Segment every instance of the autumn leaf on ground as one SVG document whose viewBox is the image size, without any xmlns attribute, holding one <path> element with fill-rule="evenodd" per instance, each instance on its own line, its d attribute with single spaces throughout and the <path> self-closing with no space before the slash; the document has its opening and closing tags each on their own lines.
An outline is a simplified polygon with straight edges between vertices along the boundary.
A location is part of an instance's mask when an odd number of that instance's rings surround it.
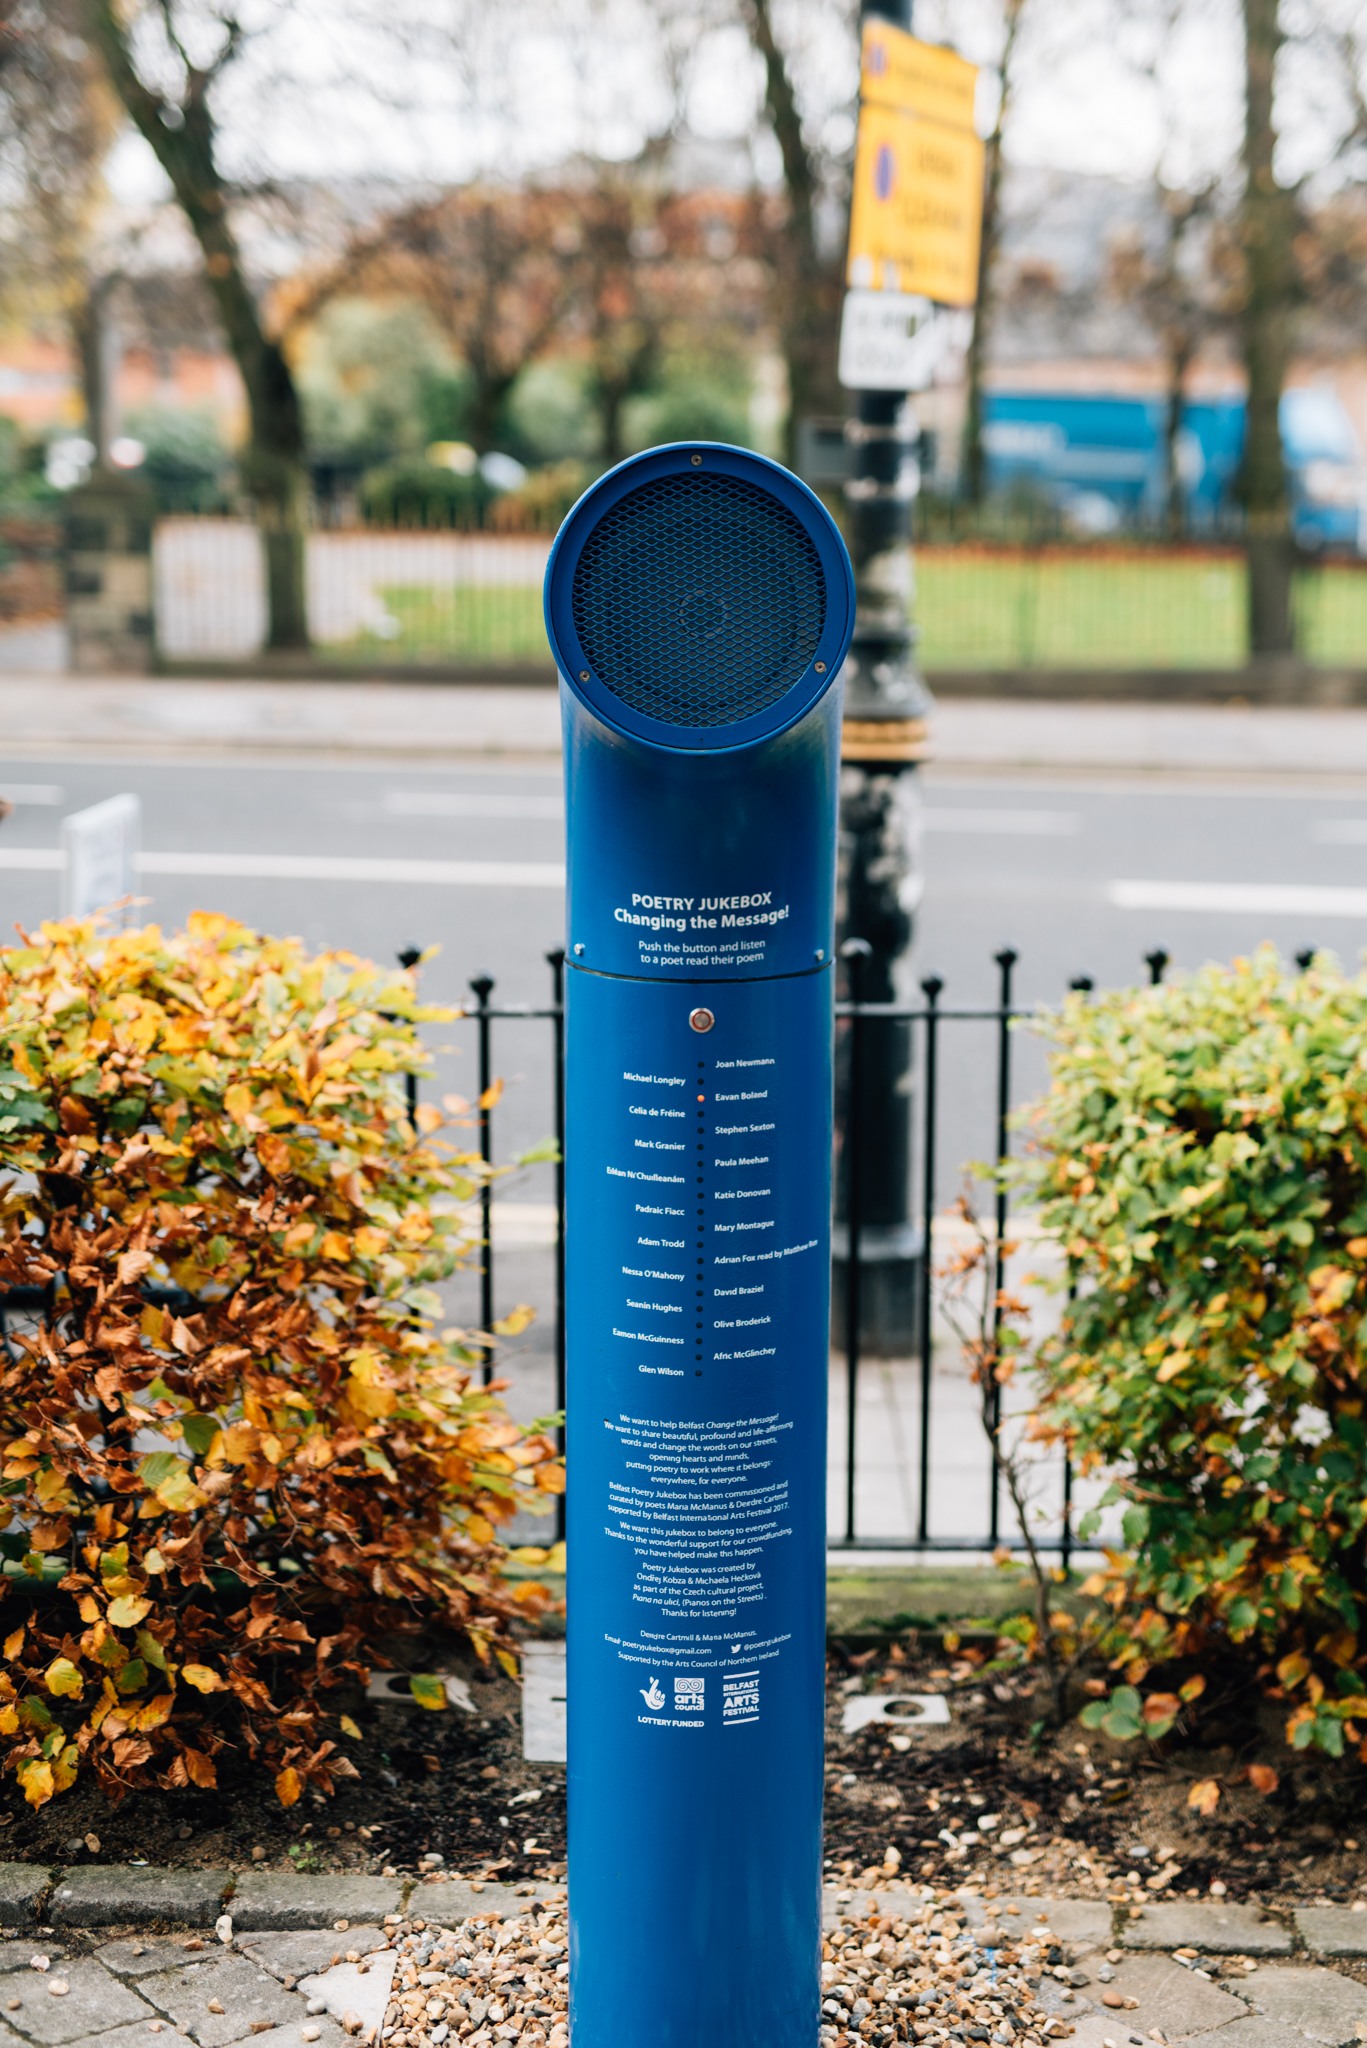
<svg viewBox="0 0 1367 2048">
<path fill-rule="evenodd" d="M 340 1714 L 339 1719 L 342 1732 L 353 1739 L 359 1740 L 363 1739 L 361 1730 L 353 1718 L 346 1714 Z"/>
<path fill-rule="evenodd" d="M 1195 1782 L 1190 1788 L 1187 1799 L 1187 1804 L 1189 1808 L 1206 1817 L 1214 1812 L 1220 1798 L 1220 1786 L 1216 1780 L 1208 1779 Z"/>
<path fill-rule="evenodd" d="M 224 1689 L 224 1680 L 211 1668 L 198 1664 L 188 1664 L 183 1667 L 180 1675 L 190 1685 L 205 1694 Z"/>
<path fill-rule="evenodd" d="M 413 1698 L 421 1706 L 430 1710 L 444 1710 L 448 1704 L 444 1683 L 439 1676 L 427 1674 L 410 1675 L 410 1690 Z"/>
<path fill-rule="evenodd" d="M 32 1759 L 20 1767 L 18 1776 L 26 1801 L 36 1809 L 52 1799 L 54 1788 L 52 1768 L 49 1764 L 37 1759 Z"/>
<path fill-rule="evenodd" d="M 49 1692 L 55 1696 L 81 1697 L 83 1689 L 83 1680 L 77 1667 L 67 1658 L 59 1657 L 46 1669 L 45 1680 Z"/>
<path fill-rule="evenodd" d="M 278 1774 L 275 1781 L 275 1789 L 281 1804 L 288 1807 L 296 1803 L 301 1794 L 302 1784 L 297 1771 L 292 1767 L 288 1767 Z"/>
<path fill-rule="evenodd" d="M 145 1597 L 133 1595 L 122 1595 L 111 1602 L 108 1611 L 108 1618 L 111 1624 L 117 1627 L 136 1627 L 152 1609 L 154 1603 Z"/>
<path fill-rule="evenodd" d="M 1279 1777 L 1277 1772 L 1269 1766 L 1255 1764 L 1248 1767 L 1248 1780 L 1261 1795 L 1269 1796 L 1277 1791 L 1279 1783 Z"/>
</svg>

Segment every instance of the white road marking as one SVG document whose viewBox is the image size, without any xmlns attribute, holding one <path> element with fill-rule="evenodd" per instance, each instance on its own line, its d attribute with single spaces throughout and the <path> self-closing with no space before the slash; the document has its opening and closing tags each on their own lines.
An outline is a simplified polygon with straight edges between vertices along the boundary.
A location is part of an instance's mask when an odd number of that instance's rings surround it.
<svg viewBox="0 0 1367 2048">
<path fill-rule="evenodd" d="M 927 807 L 921 814 L 926 829 L 932 831 L 983 835 L 1070 836 L 1081 832 L 1084 823 L 1080 815 L 1057 811 Z"/>
<path fill-rule="evenodd" d="M 479 887 L 564 888 L 565 866 L 554 862 L 505 862 L 335 856 L 143 851 L 137 858 L 136 867 L 142 874 L 189 878 L 235 878 L 307 881 L 370 882 Z M 65 862 L 61 849 L 0 847 L 0 870 L 61 870 Z"/>
<path fill-rule="evenodd" d="M 4 782 L 0 786 L 0 798 L 15 806 L 36 806 L 55 807 L 62 802 L 65 792 L 60 785 Z"/>
<path fill-rule="evenodd" d="M 383 808 L 389 814 L 399 816 L 430 816 L 487 819 L 492 818 L 561 820 L 564 815 L 563 799 L 559 796 L 506 793 L 473 793 L 432 790 L 422 791 L 386 790 L 383 799 Z"/>
<path fill-rule="evenodd" d="M 1107 884 L 1107 899 L 1114 908 L 1248 914 L 1274 916 L 1367 918 L 1367 888 L 1290 884 L 1157 881 L 1125 879 Z"/>
</svg>

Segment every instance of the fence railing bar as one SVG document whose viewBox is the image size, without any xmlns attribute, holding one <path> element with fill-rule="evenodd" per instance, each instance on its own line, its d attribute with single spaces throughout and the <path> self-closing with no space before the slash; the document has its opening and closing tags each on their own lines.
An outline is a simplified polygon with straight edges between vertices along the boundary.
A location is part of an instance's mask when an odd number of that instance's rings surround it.
<svg viewBox="0 0 1367 2048">
<path fill-rule="evenodd" d="M 922 1156 L 922 1203 L 923 1237 L 920 1271 L 919 1331 L 920 1337 L 920 1402 L 918 1500 L 918 1541 L 929 1541 L 930 1441 L 933 1341 L 933 1222 L 936 1200 L 936 1157 L 938 1086 L 938 998 L 944 982 L 933 976 L 920 984 L 926 1000 L 923 1077 Z"/>
<path fill-rule="evenodd" d="M 940 1021 L 963 1021 L 994 1022 L 1023 1020 L 1055 1014 L 1055 1006 L 1042 1003 L 1026 1008 L 1014 1007 L 1005 1013 L 995 1007 L 979 1007 L 963 1009 L 938 1008 L 936 1013 Z M 836 1019 L 851 1017 L 856 1014 L 870 1019 L 879 1018 L 924 1023 L 928 1015 L 926 1008 L 889 1004 L 845 1004 L 835 1005 Z"/>
<path fill-rule="evenodd" d="M 419 1074 L 411 1070 L 404 1075 L 405 1097 L 408 1116 L 415 1129 L 419 1095 Z M 408 945 L 399 950 L 397 957 L 400 965 L 407 971 L 415 971 L 422 959 L 422 952 L 419 947 Z"/>
<path fill-rule="evenodd" d="M 493 978 L 483 976 L 471 979 L 470 986 L 477 999 L 479 1082 L 478 1118 L 481 1158 L 487 1170 L 492 1167 L 492 1109 L 489 1099 L 492 1082 L 491 1044 L 491 1017 L 488 1000 L 494 986 Z M 494 1317 L 494 1288 L 492 1214 L 492 1181 L 486 1170 L 480 1193 L 482 1252 L 480 1272 L 480 1327 L 487 1335 L 492 1332 Z M 483 1347 L 482 1381 L 487 1385 L 493 1378 L 493 1347 L 491 1338 Z"/>
<path fill-rule="evenodd" d="M 555 948 L 545 956 L 552 972 L 553 986 L 554 1122 L 556 1146 L 555 1185 L 556 1226 L 555 1267 L 555 1336 L 556 1408 L 562 1419 L 557 1427 L 557 1445 L 563 1458 L 566 1445 L 564 1415 L 566 1404 L 565 1267 L 565 1112 L 564 947 Z M 557 1495 L 555 1519 L 557 1541 L 565 1540 L 565 1494 Z"/>
<path fill-rule="evenodd" d="M 846 1180 L 847 1240 L 845 1266 L 846 1408 L 846 1539 L 854 1540 L 857 1455 L 857 1382 L 860 1349 L 862 1189 L 861 1185 L 862 1065 L 862 1009 L 858 1000 L 863 961 L 873 952 L 868 941 L 856 938 L 847 940 L 842 949 L 855 1002 L 850 1006 L 850 1033 L 844 1145 Z"/>
<path fill-rule="evenodd" d="M 998 1011 L 996 1153 L 998 1168 L 1006 1162 L 1009 1150 L 1011 1072 L 1010 1068 L 1013 970 L 1019 955 L 1008 947 L 994 956 L 1000 975 Z M 993 1299 L 992 1325 L 994 1357 L 998 1349 L 1003 1320 L 1002 1294 L 1005 1284 L 1005 1249 L 1008 1214 L 1008 1198 L 1005 1180 L 998 1174 L 995 1202 L 996 1238 L 992 1269 Z M 990 1482 L 990 1528 L 994 1541 L 999 1533 L 1000 1507 L 999 1468 L 995 1450 L 1001 1425 L 1001 1386 L 994 1374 L 989 1396 L 989 1421 L 994 1449 Z"/>
<path fill-rule="evenodd" d="M 998 1549 L 1026 1556 L 1029 1548 L 1020 1537 L 964 1536 L 930 1537 L 924 1545 L 915 1537 L 895 1537 L 865 1536 L 849 1538 L 827 1536 L 827 1551 L 880 1551 L 918 1553 L 922 1551 L 970 1551 L 988 1553 Z M 1064 1539 L 1062 1533 L 1054 1537 L 1040 1535 L 1033 1538 L 1034 1548 L 1041 1552 L 1054 1553 L 1063 1551 Z"/>
<path fill-rule="evenodd" d="M 454 1019 L 477 1019 L 483 1015 L 494 1021 L 553 1020 L 562 1013 L 555 1007 L 540 1008 L 529 1006 L 489 1007 L 483 1010 L 479 1008 L 456 1007 L 451 1013 Z"/>
</svg>

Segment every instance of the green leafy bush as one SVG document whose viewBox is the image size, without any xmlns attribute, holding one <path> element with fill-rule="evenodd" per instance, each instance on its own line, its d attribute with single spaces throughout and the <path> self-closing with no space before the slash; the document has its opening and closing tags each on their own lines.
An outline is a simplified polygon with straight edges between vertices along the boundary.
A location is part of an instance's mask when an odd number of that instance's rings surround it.
<svg viewBox="0 0 1367 2048">
<path fill-rule="evenodd" d="M 223 918 L 197 914 L 182 934 L 55 923 L 0 956 L 0 1286 L 14 1291 L 0 1372 L 0 1760 L 37 1807 L 91 1769 L 111 1797 L 137 1786 L 215 1785 L 225 1750 L 269 1768 L 284 1804 L 355 1772 L 341 1739 L 359 1732 L 334 1703 L 340 1680 L 362 1681 L 377 1642 L 451 1631 L 515 1669 L 511 1621 L 545 1601 L 537 1584 L 507 1585 L 496 1530 L 522 1506 L 550 1508 L 564 1471 L 545 1430 L 518 1426 L 471 1369 L 481 1353 L 445 1329 L 431 1283 L 453 1270 L 469 1240 L 462 1211 L 486 1169 L 439 1135 L 442 1113 L 425 1105 L 410 1122 L 402 1081 L 427 1062 L 416 1033 L 414 978 L 339 952 L 309 957 L 297 941 L 265 939 Z"/>
<path fill-rule="evenodd" d="M 1201 1682 L 1141 1701 L 1135 1689 L 1155 1667 L 1217 1662 L 1221 1651 L 1252 1659 L 1268 1691 L 1289 1703 L 1288 1740 L 1339 1755 L 1367 1731 L 1367 1646 L 1360 1627 L 1367 1590 L 1367 975 L 1347 976 L 1325 957 L 1294 977 L 1267 951 L 1159 988 L 1070 999 L 1053 1026 L 1052 1088 L 1034 1113 L 1034 1154 L 1021 1174 L 1078 1287 L 1059 1336 L 1040 1347 L 1043 1394 L 1035 1434 L 1067 1439 L 1081 1468 L 1115 1475 L 1108 1502 L 1122 1502 L 1126 1551 L 1092 1582 L 1114 1611 L 1101 1643 L 1126 1684 L 1086 1712 L 1115 1734 L 1165 1733 Z M 1078 1533 L 1094 1536 L 1100 1516 L 1088 1514 Z"/>
<path fill-rule="evenodd" d="M 477 470 L 465 475 L 419 458 L 397 461 L 365 473 L 359 490 L 363 516 L 372 523 L 399 527 L 477 529 L 485 523 L 486 512 L 496 494 Z"/>
</svg>

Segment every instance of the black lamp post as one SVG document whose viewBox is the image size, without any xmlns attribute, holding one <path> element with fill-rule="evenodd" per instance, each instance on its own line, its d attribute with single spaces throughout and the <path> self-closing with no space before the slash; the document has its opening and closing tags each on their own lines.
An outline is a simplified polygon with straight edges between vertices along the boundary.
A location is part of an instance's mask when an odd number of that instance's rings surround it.
<svg viewBox="0 0 1367 2048">
<path fill-rule="evenodd" d="M 853 642 L 846 664 L 840 824 L 839 937 L 867 941 L 859 972 L 860 1000 L 891 1003 L 901 994 L 917 890 L 914 768 L 923 755 L 932 699 L 916 663 L 911 508 L 919 484 L 915 408 L 905 391 L 859 390 L 844 429 L 854 455 L 847 491 L 849 544 L 856 578 L 857 610 Z M 905 1355 L 916 1346 L 920 1232 L 912 1214 L 910 1166 L 911 1032 L 906 1022 L 871 1018 L 862 1025 L 857 1089 L 862 1143 L 858 1163 L 861 1345 L 876 1355 Z M 842 1342 L 849 1218 L 844 1175 L 837 1212 L 834 1329 Z M 911 0 L 864 0 L 862 15 L 911 29 Z M 839 1071 L 837 1111 L 842 1131 L 849 1126 L 849 1053 Z"/>
</svg>

